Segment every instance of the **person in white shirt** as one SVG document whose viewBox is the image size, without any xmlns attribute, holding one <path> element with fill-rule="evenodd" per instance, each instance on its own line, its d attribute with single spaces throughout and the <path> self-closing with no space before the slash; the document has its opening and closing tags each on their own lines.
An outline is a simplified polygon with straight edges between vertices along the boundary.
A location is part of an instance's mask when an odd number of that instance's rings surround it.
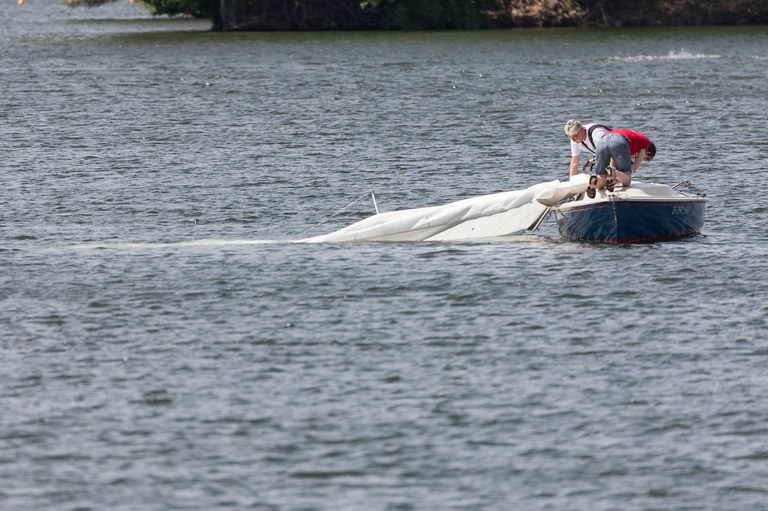
<svg viewBox="0 0 768 511">
<path fill-rule="evenodd" d="M 564 128 L 566 134 L 570 140 L 571 152 L 571 160 L 569 170 L 569 177 L 578 174 L 579 170 L 580 155 L 582 151 L 586 151 L 590 158 L 589 162 L 594 162 L 594 156 L 596 153 L 596 146 L 598 142 L 611 128 L 607 126 L 595 123 L 587 124 L 583 124 L 577 120 L 572 119 L 567 121 Z"/>
</svg>

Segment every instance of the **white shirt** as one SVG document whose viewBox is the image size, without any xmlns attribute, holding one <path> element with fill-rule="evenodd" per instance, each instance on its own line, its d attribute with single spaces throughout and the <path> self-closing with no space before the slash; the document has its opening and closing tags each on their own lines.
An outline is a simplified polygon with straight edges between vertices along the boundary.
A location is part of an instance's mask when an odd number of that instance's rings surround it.
<svg viewBox="0 0 768 511">
<path fill-rule="evenodd" d="M 594 155 L 596 152 L 596 143 L 609 131 L 601 126 L 595 127 L 592 131 L 592 143 L 589 139 L 589 131 L 592 126 L 596 126 L 596 123 L 582 125 L 587 131 L 587 135 L 581 144 L 577 144 L 575 141 L 571 140 L 571 156 L 579 156 L 582 150 L 586 150 Z"/>
</svg>

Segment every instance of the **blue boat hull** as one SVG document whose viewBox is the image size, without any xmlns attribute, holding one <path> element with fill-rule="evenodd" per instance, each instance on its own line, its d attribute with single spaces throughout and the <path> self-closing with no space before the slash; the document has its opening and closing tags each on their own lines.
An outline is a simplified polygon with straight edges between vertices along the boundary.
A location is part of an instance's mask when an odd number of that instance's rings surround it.
<svg viewBox="0 0 768 511">
<path fill-rule="evenodd" d="M 584 241 L 614 243 L 636 243 L 669 240 L 698 235 L 703 227 L 706 199 L 696 199 L 651 201 L 645 200 L 615 199 L 593 202 L 555 210 L 558 226 L 561 236 L 572 241 Z"/>
</svg>

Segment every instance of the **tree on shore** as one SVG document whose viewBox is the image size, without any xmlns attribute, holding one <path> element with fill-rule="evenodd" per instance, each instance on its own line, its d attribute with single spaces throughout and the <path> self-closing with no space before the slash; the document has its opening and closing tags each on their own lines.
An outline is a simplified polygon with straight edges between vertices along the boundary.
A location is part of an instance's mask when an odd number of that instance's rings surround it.
<svg viewBox="0 0 768 511">
<path fill-rule="evenodd" d="M 212 19 L 213 31 L 328 30 L 421 30 L 588 26 L 698 25 L 723 24 L 768 24 L 768 0 L 470 0 L 147 0 L 139 0 L 155 15 L 184 15 Z M 116 0 L 62 0 L 71 6 L 96 6 Z"/>
</svg>

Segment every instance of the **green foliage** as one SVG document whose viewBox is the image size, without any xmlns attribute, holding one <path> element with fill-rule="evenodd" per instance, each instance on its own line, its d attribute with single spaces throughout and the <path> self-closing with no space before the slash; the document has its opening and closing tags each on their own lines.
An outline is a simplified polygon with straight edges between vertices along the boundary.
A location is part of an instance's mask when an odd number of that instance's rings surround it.
<svg viewBox="0 0 768 511">
<path fill-rule="evenodd" d="M 196 17 L 208 17 L 212 14 L 214 6 L 212 1 L 207 0 L 142 0 L 148 7 L 151 13 L 157 15 L 190 15 Z"/>
<path fill-rule="evenodd" d="M 730 23 L 768 23 L 768 0 L 461 0 L 139 0 L 153 15 L 181 15 L 211 18 L 214 30 L 332 30 L 355 29 L 420 30 L 499 28 L 525 26 L 580 26 L 600 25 L 617 26 L 670 24 L 687 25 Z M 61 0 L 69 6 L 97 6 L 116 0 Z"/>
<path fill-rule="evenodd" d="M 415 5 L 415 9 L 416 22 L 420 27 L 434 29 L 441 29 L 445 28 L 446 19 L 445 18 L 445 11 L 440 0 L 416 0 Z"/>
<path fill-rule="evenodd" d="M 385 29 L 410 30 L 468 29 L 480 28 L 481 22 L 480 14 L 474 2 L 462 0 L 379 0 L 378 5 L 381 16 L 381 27 Z"/>
<path fill-rule="evenodd" d="M 413 30 L 413 23 L 408 8 L 403 5 L 397 4 L 393 5 L 391 4 L 384 7 L 381 24 L 383 29 L 409 30 Z"/>
<path fill-rule="evenodd" d="M 208 17 L 212 15 L 216 6 L 214 1 L 210 0 L 141 0 L 140 3 L 146 7 L 151 14 L 158 15 L 185 15 L 197 17 Z M 73 7 L 85 6 L 86 7 L 95 7 L 116 1 L 118 0 L 63 0 L 63 4 Z"/>
</svg>

